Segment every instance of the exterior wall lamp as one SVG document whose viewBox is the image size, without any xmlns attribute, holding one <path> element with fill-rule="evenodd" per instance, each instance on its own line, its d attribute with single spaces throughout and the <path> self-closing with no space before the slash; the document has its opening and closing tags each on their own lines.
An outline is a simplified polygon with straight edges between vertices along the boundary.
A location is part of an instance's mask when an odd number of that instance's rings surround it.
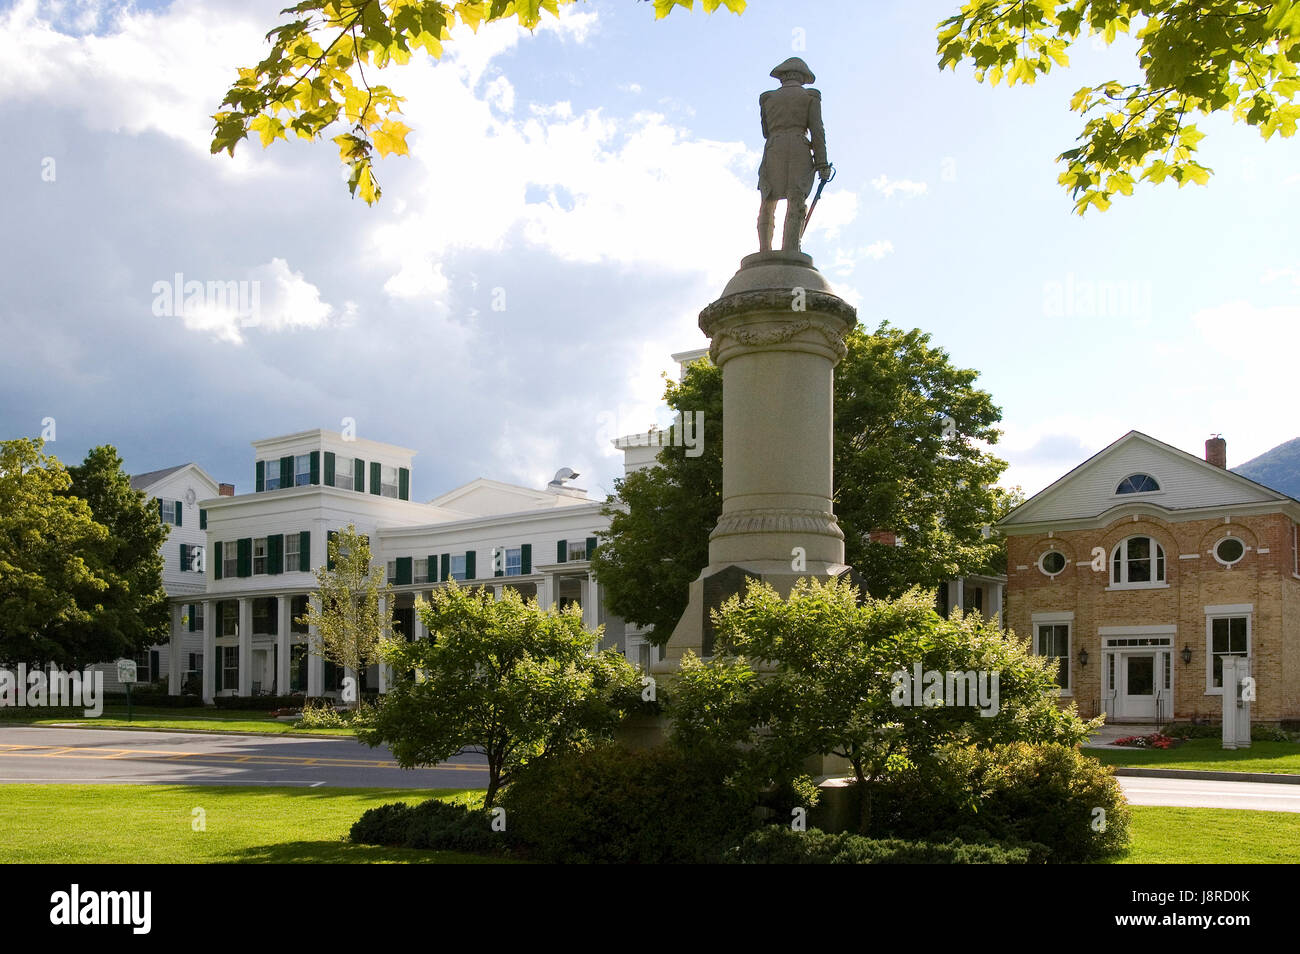
<svg viewBox="0 0 1300 954">
<path fill-rule="evenodd" d="M 1181 652 L 1181 656 L 1184 664 L 1189 664 L 1192 657 L 1192 652 L 1186 642 L 1185 645 Z"/>
<path fill-rule="evenodd" d="M 1089 655 L 1086 649 L 1080 648 L 1078 655 L 1078 660 L 1081 666 L 1086 667 L 1088 661 Z"/>
</svg>

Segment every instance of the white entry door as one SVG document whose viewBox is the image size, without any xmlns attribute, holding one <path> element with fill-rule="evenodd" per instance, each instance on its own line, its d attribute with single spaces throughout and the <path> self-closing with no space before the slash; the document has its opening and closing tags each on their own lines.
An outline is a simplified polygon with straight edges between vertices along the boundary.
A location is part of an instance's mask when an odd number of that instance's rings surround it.
<svg viewBox="0 0 1300 954">
<path fill-rule="evenodd" d="M 1150 719 L 1155 717 L 1156 663 L 1156 652 L 1143 653 L 1126 653 L 1121 656 L 1118 691 L 1119 718 L 1143 718 Z"/>
</svg>

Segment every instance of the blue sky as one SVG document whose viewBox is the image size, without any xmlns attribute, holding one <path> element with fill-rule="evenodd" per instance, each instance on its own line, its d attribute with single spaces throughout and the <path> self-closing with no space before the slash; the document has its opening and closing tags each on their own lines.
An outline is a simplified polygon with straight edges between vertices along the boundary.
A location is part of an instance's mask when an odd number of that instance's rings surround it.
<svg viewBox="0 0 1300 954">
<path fill-rule="evenodd" d="M 252 489 L 252 440 L 355 418 L 360 435 L 416 448 L 414 495 L 423 500 L 479 475 L 540 487 L 560 466 L 572 466 L 593 493 L 609 492 L 622 464 L 607 440 L 655 421 L 670 353 L 705 346 L 695 318 L 755 244 L 758 97 L 774 64 L 798 52 L 819 75 L 831 159 L 838 168 L 804 246 L 869 327 L 881 321 L 928 330 L 958 365 L 974 368 L 1003 411 L 1005 481 L 1035 492 L 1131 428 L 1199 454 L 1210 432 L 1226 436 L 1231 467 L 1297 435 L 1289 416 L 1300 304 L 1300 270 L 1292 225 L 1300 206 L 1300 146 L 1221 119 L 1202 123 L 1201 160 L 1217 172 L 1209 186 L 1142 188 L 1101 215 L 1074 216 L 1053 158 L 1072 144 L 1083 122 L 1066 105 L 1077 87 L 1133 73 L 1132 42 L 1075 44 L 1070 65 L 1031 88 L 991 88 L 935 66 L 934 25 L 957 8 L 957 0 L 754 0 L 744 16 L 679 12 L 655 22 L 650 4 L 611 0 L 581 3 L 533 35 L 502 25 L 454 39 L 444 60 L 388 70 L 384 80 L 404 96 L 412 155 L 379 164 L 385 198 L 373 209 L 347 196 L 332 143 L 242 144 L 235 159 L 208 155 L 209 119 L 238 67 L 257 61 L 283 0 L 138 5 L 22 0 L 0 6 L 0 124 L 11 132 L 0 158 L 7 193 L 0 289 L 0 435 L 37 435 L 54 418 L 53 453 L 72 463 L 96 443 L 114 443 L 135 473 L 191 460 L 243 491 Z M 221 309 L 157 316 L 153 286 L 180 273 L 186 280 L 260 282 L 260 321 L 246 326 Z"/>
</svg>

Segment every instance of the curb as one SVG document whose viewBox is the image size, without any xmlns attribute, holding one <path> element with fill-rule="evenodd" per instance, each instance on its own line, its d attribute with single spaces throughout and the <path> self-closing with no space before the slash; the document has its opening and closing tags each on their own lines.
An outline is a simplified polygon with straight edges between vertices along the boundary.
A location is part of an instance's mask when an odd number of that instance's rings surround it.
<svg viewBox="0 0 1300 954">
<path fill-rule="evenodd" d="M 1300 784 L 1300 775 L 1248 772 L 1227 772 L 1221 771 L 1161 769 L 1115 766 L 1114 771 L 1115 776 L 1146 778 L 1161 778 L 1239 782 L 1256 782 L 1290 784 Z"/>
<path fill-rule="evenodd" d="M 16 723 L 15 727 L 22 727 L 44 729 L 84 729 L 98 731 L 133 731 L 184 734 L 201 734 L 264 738 L 268 739 L 285 738 L 300 738 L 336 741 L 358 741 L 355 735 L 320 734 L 303 732 L 292 732 L 272 733 L 242 730 L 202 729 L 185 729 L 166 727 L 153 727 L 142 725 L 120 726 L 97 725 L 78 722 L 37 724 L 33 723 Z"/>
</svg>

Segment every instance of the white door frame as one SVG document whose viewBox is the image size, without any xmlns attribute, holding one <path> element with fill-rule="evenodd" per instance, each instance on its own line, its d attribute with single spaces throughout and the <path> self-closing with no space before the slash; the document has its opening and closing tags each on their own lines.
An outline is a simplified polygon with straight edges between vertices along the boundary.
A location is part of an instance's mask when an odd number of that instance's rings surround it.
<svg viewBox="0 0 1300 954">
<path fill-rule="evenodd" d="M 1141 627 L 1099 627 L 1102 646 L 1102 686 L 1103 708 L 1112 722 L 1138 721 L 1157 722 L 1172 721 L 1174 714 L 1174 693 L 1176 674 L 1173 657 L 1176 640 L 1176 625 L 1157 625 Z M 1127 694 L 1127 659 L 1139 655 L 1153 655 L 1153 692 L 1150 705 L 1142 705 L 1140 712 L 1135 712 Z"/>
</svg>

